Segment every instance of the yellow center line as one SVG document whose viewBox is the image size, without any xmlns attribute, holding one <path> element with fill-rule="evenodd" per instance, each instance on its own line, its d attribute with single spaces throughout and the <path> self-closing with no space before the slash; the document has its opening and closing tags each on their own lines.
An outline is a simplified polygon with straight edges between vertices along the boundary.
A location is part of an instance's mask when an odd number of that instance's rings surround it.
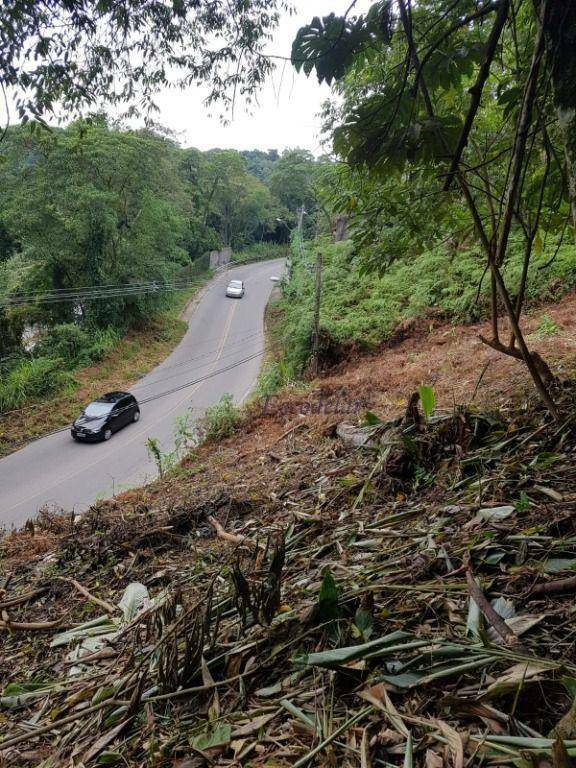
<svg viewBox="0 0 576 768">
<path fill-rule="evenodd" d="M 41 493 L 45 493 L 52 490 L 73 477 L 80 475 L 81 473 L 98 465 L 110 457 L 110 451 L 108 453 L 95 461 L 69 473 L 42 491 L 33 494 L 8 508 L 2 508 L 2 512 L 9 512 L 21 505 L 27 503 L 35 498 Z M 122 446 L 118 446 L 116 450 L 123 450 L 127 445 L 132 443 L 136 440 L 151 428 L 155 426 L 180 407 L 184 402 L 195 394 L 204 381 L 200 381 L 182 398 L 171 408 L 152 423 L 147 425 L 128 440 L 125 441 Z M 213 371 L 215 366 L 222 356 L 225 345 L 229 335 L 234 315 L 238 304 L 235 302 L 230 306 L 224 327 L 224 332 L 215 357 L 207 375 Z"/>
</svg>

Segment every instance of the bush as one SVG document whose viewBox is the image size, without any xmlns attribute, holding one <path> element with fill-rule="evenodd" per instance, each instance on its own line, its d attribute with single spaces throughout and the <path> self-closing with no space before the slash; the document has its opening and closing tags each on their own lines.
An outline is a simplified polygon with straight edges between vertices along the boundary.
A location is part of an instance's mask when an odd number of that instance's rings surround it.
<svg viewBox="0 0 576 768">
<path fill-rule="evenodd" d="M 238 252 L 233 253 L 232 258 L 233 262 L 243 263 L 269 260 L 287 257 L 289 249 L 287 245 L 283 245 L 275 243 L 256 243 Z"/>
<path fill-rule="evenodd" d="M 87 330 L 73 323 L 67 323 L 53 326 L 38 346 L 37 352 L 41 357 L 58 358 L 63 361 L 66 367 L 71 368 L 90 364 L 99 360 L 111 349 L 115 346 L 120 337 L 119 333 L 112 328 Z"/>
<path fill-rule="evenodd" d="M 285 384 L 289 381 L 284 361 L 281 360 L 268 363 L 264 366 L 256 384 L 255 393 L 258 398 L 263 399 L 275 394 Z"/>
<path fill-rule="evenodd" d="M 200 440 L 212 440 L 216 441 L 224 439 L 231 436 L 236 430 L 241 418 L 240 409 L 234 404 L 232 395 L 228 394 L 224 394 L 221 398 L 218 404 L 207 408 L 203 417 L 198 426 L 198 434 Z"/>
<path fill-rule="evenodd" d="M 0 412 L 5 412 L 19 407 L 27 401 L 50 393 L 61 388 L 72 381 L 70 375 L 62 370 L 62 360 L 45 357 L 39 357 L 34 359 L 21 362 L 14 367 L 0 382 Z"/>
</svg>

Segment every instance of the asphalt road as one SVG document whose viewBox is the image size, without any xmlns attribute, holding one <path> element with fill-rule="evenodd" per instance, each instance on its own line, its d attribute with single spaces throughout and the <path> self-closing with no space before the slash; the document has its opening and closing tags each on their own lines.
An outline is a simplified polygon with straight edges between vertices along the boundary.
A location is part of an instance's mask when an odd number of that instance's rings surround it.
<svg viewBox="0 0 576 768">
<path fill-rule="evenodd" d="M 0 525 L 20 527 L 42 508 L 83 511 L 98 499 L 108 498 L 124 490 L 142 485 L 156 477 L 157 470 L 147 451 L 146 442 L 149 437 L 157 438 L 163 451 L 173 450 L 175 418 L 187 414 L 193 419 L 202 415 L 206 407 L 217 403 L 223 394 L 230 393 L 240 404 L 252 390 L 259 372 L 264 342 L 263 327 L 264 311 L 274 284 L 269 278 L 282 272 L 282 261 L 270 261 L 237 267 L 219 275 L 204 289 L 198 301 L 188 309 L 186 316 L 189 326 L 183 340 L 167 359 L 133 386 L 131 390 L 139 400 L 160 395 L 157 399 L 141 405 L 141 420 L 114 434 L 110 441 L 92 444 L 75 443 L 68 431 L 40 439 L 0 461 Z M 245 279 L 246 293 L 242 300 L 225 298 L 226 283 L 233 278 Z"/>
</svg>

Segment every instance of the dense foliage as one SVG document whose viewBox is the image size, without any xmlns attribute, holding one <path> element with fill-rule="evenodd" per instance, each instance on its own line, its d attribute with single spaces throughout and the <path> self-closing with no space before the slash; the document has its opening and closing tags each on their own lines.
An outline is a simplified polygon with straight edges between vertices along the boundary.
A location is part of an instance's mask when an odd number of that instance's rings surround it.
<svg viewBox="0 0 576 768">
<path fill-rule="evenodd" d="M 336 154 L 345 164 L 328 169 L 325 205 L 349 218 L 349 228 L 365 267 L 381 272 L 397 259 L 412 260 L 446 242 L 459 257 L 472 246 L 477 253 L 481 275 L 486 271 L 491 294 L 492 330 L 485 342 L 502 353 L 524 361 L 549 412 L 559 416 L 549 390 L 554 378 L 544 361 L 530 350 L 521 329 L 521 312 L 530 289 L 531 264 L 548 244 L 548 260 L 554 260 L 570 228 L 576 228 L 576 87 L 573 74 L 576 69 L 576 17 L 573 4 L 522 0 L 488 2 L 437 0 L 422 2 L 376 2 L 365 16 L 352 16 L 353 2 L 346 15 L 317 18 L 300 30 L 292 46 L 294 67 L 333 85 L 341 98 L 326 110 L 326 126 Z M 523 252 L 521 270 L 507 270 L 506 263 L 517 256 L 519 247 Z M 504 330 L 500 317 L 505 316 L 509 330 Z"/>
<path fill-rule="evenodd" d="M 381 272 L 363 269 L 363 259 L 351 240 L 335 243 L 326 235 L 306 243 L 302 250 L 296 238 L 291 249 L 290 276 L 278 305 L 282 320 L 273 330 L 281 351 L 281 362 L 272 364 L 264 373 L 261 384 L 266 392 L 273 391 L 285 382 L 299 379 L 309 366 L 312 346 L 315 285 L 314 262 L 318 250 L 322 255 L 321 342 L 320 353 L 326 364 L 337 362 L 352 349 L 369 351 L 393 339 L 403 325 L 409 326 L 415 321 L 432 322 L 437 321 L 472 322 L 485 318 L 490 311 L 490 282 L 483 279 L 483 268 L 477 247 L 456 248 L 441 244 L 422 250 L 411 259 L 398 259 Z M 547 257 L 543 251 L 536 255 L 530 266 L 527 298 L 530 303 L 555 299 L 576 286 L 576 267 L 571 243 L 561 247 L 552 265 L 547 266 Z M 516 234 L 511 244 L 511 253 L 504 270 L 506 280 L 512 282 L 520 278 L 523 268 L 523 249 L 521 239 Z"/>
<path fill-rule="evenodd" d="M 266 249 L 287 241 L 299 199 L 279 200 L 270 182 L 272 171 L 264 175 L 266 183 L 249 171 L 250 158 L 236 151 L 183 149 L 166 136 L 146 130 L 130 131 L 109 125 L 103 116 L 96 116 L 61 129 L 35 129 L 25 126 L 11 128 L 3 140 L 0 170 L 0 322 L 1 409 L 21 404 L 33 395 L 56 389 L 66 380 L 66 371 L 101 359 L 127 328 L 142 328 L 170 305 L 175 290 L 208 273 L 207 251 L 230 245 L 241 258 L 262 258 Z M 301 167 L 303 153 L 270 152 L 266 157 L 271 167 L 281 163 L 285 173 L 293 154 Z M 303 193 L 308 196 L 316 163 L 312 157 L 304 156 L 310 170 Z M 258 151 L 246 155 L 259 158 Z"/>
</svg>

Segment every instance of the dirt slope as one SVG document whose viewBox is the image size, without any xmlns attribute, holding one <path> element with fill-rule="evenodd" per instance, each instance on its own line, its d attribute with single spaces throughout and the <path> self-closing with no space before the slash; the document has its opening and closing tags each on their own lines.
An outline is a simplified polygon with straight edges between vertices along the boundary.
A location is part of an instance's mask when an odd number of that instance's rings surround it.
<svg viewBox="0 0 576 768">
<path fill-rule="evenodd" d="M 158 766 L 249 765 L 254 766 L 507 765 L 524 759 L 526 765 L 565 765 L 576 744 L 573 604 L 576 528 L 574 389 L 568 384 L 556 394 L 566 417 L 562 424 L 550 423 L 537 402 L 522 395 L 528 382 L 519 366 L 477 345 L 478 328 L 421 330 L 394 347 L 327 374 L 304 393 L 286 394 L 269 404 L 268 413 L 254 406 L 240 434 L 220 445 L 205 445 L 171 478 L 96 507 L 79 521 L 46 519 L 2 542 L 4 578 L 0 577 L 0 678 L 6 683 L 0 705 L 0 765 L 36 766 L 50 755 L 57 766 L 74 762 Z M 575 349 L 568 323 L 576 302 L 571 296 L 546 312 L 561 329 L 534 345 L 563 372 L 571 370 Z M 445 411 L 428 428 L 415 420 L 387 420 L 404 412 L 408 394 L 420 383 L 434 384 Z M 386 420 L 369 437 L 374 447 L 357 448 L 335 425 L 368 406 Z M 134 581 L 146 587 L 132 614 L 116 606 Z M 87 643 L 81 623 L 100 616 L 103 636 Z M 337 395 L 351 413 L 315 412 L 321 397 L 335 405 Z M 477 388 L 476 408 L 451 408 L 454 389 L 458 401 L 467 403 Z M 475 385 L 485 359 L 492 361 L 479 387 Z M 77 628 L 77 636 L 54 641 L 64 630 Z"/>
</svg>

